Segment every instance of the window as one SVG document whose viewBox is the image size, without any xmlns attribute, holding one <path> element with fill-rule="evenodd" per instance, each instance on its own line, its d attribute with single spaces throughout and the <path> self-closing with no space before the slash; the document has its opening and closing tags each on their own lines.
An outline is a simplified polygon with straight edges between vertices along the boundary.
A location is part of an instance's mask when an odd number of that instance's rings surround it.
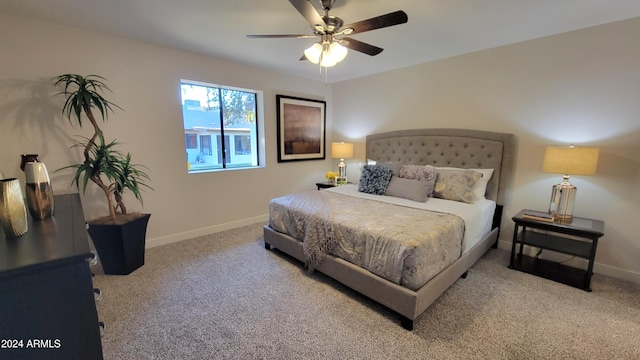
<svg viewBox="0 0 640 360">
<path fill-rule="evenodd" d="M 185 134 L 185 137 L 186 149 L 197 149 L 197 135 L 195 134 Z"/>
<path fill-rule="evenodd" d="M 233 138 L 235 139 L 235 154 L 238 155 L 245 155 L 250 154 L 251 148 L 251 137 L 248 135 L 237 135 Z"/>
<path fill-rule="evenodd" d="M 211 136 L 209 135 L 200 135 L 200 153 L 203 155 L 212 155 L 211 142 Z"/>
<path fill-rule="evenodd" d="M 191 81 L 181 80 L 181 92 L 186 153 L 189 173 L 196 173 L 229 169 L 261 167 L 264 161 L 264 138 L 257 136 L 263 132 L 262 113 L 262 106 L 258 107 L 258 103 L 262 104 L 262 93 L 254 90 L 242 89 Z"/>
</svg>

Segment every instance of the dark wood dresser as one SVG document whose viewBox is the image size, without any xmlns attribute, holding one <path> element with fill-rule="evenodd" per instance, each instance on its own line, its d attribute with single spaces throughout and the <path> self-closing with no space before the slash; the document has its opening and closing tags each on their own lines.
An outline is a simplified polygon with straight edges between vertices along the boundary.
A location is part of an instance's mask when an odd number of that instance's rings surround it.
<svg viewBox="0 0 640 360">
<path fill-rule="evenodd" d="M 29 231 L 17 239 L 8 239 L 0 230 L 0 359 L 103 359 L 101 340 L 89 261 L 93 256 L 90 250 L 82 206 L 78 194 L 56 195 L 54 217 L 33 221 L 29 216 Z"/>
</svg>

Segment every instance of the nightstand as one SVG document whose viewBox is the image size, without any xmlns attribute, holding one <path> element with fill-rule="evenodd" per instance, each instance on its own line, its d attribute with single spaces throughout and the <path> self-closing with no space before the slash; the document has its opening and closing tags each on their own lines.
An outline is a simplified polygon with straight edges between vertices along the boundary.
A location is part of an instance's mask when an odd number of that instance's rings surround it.
<svg viewBox="0 0 640 360">
<path fill-rule="evenodd" d="M 317 189 L 318 190 L 334 187 L 336 186 L 333 181 L 327 181 L 323 182 L 320 182 L 316 183 Z"/>
<path fill-rule="evenodd" d="M 600 220 L 574 217 L 571 223 L 549 222 L 531 219 L 523 217 L 526 210 L 522 210 L 511 219 L 515 222 L 509 268 L 514 269 L 569 285 L 591 292 L 590 285 L 598 239 L 604 235 L 604 222 Z M 551 261 L 523 255 L 523 249 L 524 245 L 580 257 L 588 260 L 588 265 L 586 270 L 564 265 Z M 516 247 L 519 243 L 519 251 L 516 255 Z"/>
</svg>

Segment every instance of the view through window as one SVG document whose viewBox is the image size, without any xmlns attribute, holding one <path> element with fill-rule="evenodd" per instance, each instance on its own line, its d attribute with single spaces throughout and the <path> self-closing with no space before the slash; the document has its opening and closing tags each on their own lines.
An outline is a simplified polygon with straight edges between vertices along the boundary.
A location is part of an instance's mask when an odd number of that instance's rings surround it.
<svg viewBox="0 0 640 360">
<path fill-rule="evenodd" d="M 193 173 L 235 168 L 249 168 L 259 166 L 258 113 L 258 92 L 253 90 L 235 88 L 182 80 L 181 85 L 181 91 L 186 157 L 188 172 Z"/>
</svg>

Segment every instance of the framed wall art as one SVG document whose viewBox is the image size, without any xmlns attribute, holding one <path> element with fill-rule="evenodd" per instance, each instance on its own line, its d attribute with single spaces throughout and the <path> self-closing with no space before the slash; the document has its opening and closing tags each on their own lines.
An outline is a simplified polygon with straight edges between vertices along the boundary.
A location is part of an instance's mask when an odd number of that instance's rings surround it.
<svg viewBox="0 0 640 360">
<path fill-rule="evenodd" d="M 276 95 L 277 104 L 278 134 L 277 132 L 278 150 L 278 162 L 325 159 L 325 136 L 326 114 L 326 101 L 307 99 L 282 95 Z"/>
</svg>

